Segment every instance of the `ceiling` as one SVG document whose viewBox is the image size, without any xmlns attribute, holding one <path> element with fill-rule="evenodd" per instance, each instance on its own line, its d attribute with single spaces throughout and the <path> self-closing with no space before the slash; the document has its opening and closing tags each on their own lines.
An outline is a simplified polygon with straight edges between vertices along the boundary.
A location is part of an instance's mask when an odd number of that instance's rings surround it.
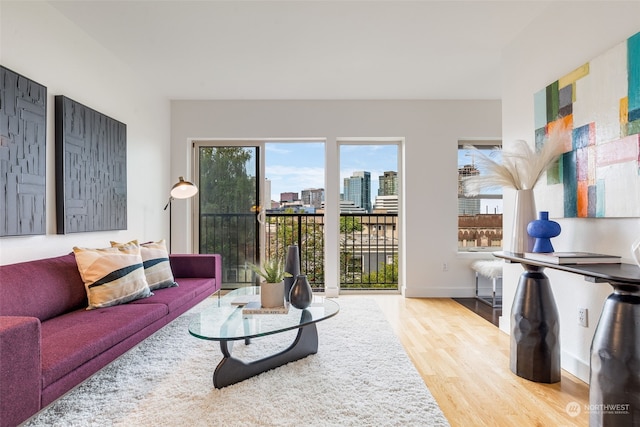
<svg viewBox="0 0 640 427">
<path fill-rule="evenodd" d="M 104 47 L 123 61 L 169 99 L 501 99 L 500 52 L 532 21 L 548 10 L 552 1 L 484 0 L 360 1 L 293 1 L 133 0 L 123 1 L 51 0 L 50 4 Z"/>
</svg>

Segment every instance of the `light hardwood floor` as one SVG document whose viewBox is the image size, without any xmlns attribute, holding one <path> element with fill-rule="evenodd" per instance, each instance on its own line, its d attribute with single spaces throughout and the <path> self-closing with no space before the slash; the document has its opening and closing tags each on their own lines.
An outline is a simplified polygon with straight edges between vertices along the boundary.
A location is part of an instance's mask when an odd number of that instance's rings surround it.
<svg viewBox="0 0 640 427">
<path fill-rule="evenodd" d="M 509 337 L 495 326 L 453 300 L 445 298 L 432 299 L 404 298 L 398 295 L 367 295 L 377 302 L 395 331 L 411 359 L 452 426 L 499 426 L 512 427 L 545 426 L 588 426 L 588 414 L 584 409 L 588 401 L 588 385 L 563 370 L 561 382 L 554 384 L 535 383 L 516 376 L 509 370 Z M 579 404 L 580 414 L 574 417 L 570 416 L 565 408 L 573 402 Z"/>
</svg>

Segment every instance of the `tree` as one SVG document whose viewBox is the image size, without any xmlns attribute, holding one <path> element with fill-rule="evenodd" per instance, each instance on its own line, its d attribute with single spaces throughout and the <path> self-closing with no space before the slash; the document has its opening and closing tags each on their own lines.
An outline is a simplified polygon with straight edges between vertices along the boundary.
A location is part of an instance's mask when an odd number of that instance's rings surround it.
<svg viewBox="0 0 640 427">
<path fill-rule="evenodd" d="M 380 263 L 377 271 L 373 271 L 368 274 L 363 276 L 362 282 L 371 285 L 368 287 L 381 288 L 397 288 L 398 278 L 398 259 L 397 255 L 393 255 L 393 262 L 389 264 L 382 262 Z"/>
<path fill-rule="evenodd" d="M 317 221 L 323 215 L 305 214 L 298 214 L 288 210 L 283 214 L 274 215 L 267 218 L 267 257 L 279 257 L 287 253 L 288 246 L 299 242 L 301 255 L 301 273 L 306 275 L 312 287 L 317 286 L 316 283 L 324 284 L 324 240 L 323 229 L 324 225 L 322 221 Z"/>
<path fill-rule="evenodd" d="M 254 158 L 254 153 L 243 147 L 201 147 L 200 152 L 200 175 L 199 184 L 201 188 L 200 213 L 249 213 L 255 204 L 256 196 L 256 178 L 247 173 L 247 164 Z"/>
<path fill-rule="evenodd" d="M 255 228 L 256 178 L 248 173 L 247 168 L 255 158 L 253 150 L 242 147 L 201 147 L 199 151 L 200 173 L 199 179 L 200 193 L 200 253 L 221 253 L 223 262 L 223 268 L 225 272 L 247 263 L 255 263 Z"/>
<path fill-rule="evenodd" d="M 340 215 L 340 234 L 347 234 L 351 233 L 355 231 L 362 231 L 363 229 L 360 219 L 354 216 L 348 216 Z"/>
</svg>

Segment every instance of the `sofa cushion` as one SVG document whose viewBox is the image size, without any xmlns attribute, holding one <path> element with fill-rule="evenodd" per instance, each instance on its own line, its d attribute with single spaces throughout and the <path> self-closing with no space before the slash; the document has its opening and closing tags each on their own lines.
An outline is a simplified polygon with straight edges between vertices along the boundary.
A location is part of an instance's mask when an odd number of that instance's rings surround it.
<svg viewBox="0 0 640 427">
<path fill-rule="evenodd" d="M 169 312 L 171 313 L 180 308 L 185 304 L 192 300 L 197 296 L 205 293 L 210 296 L 215 290 L 215 280 L 211 278 L 180 278 L 179 281 L 180 288 L 167 288 L 154 291 L 154 295 L 148 298 L 137 300 L 130 304 L 165 304 L 168 308 Z"/>
<path fill-rule="evenodd" d="M 167 306 L 160 304 L 149 304 L 143 305 L 125 304 L 106 308 L 101 308 L 89 311 L 79 310 L 54 318 L 42 323 L 42 345 L 41 349 L 42 363 L 43 389 L 54 382 L 88 361 L 151 324 L 164 318 L 168 314 Z"/>
<path fill-rule="evenodd" d="M 86 307 L 87 303 L 87 294 L 73 254 L 1 266 L 0 267 L 0 315 L 15 316 L 27 316 L 36 317 L 42 321 L 79 308 Z"/>
<path fill-rule="evenodd" d="M 164 239 L 157 242 L 151 242 L 140 244 L 140 252 L 144 267 L 145 276 L 150 289 L 152 290 L 178 286 L 174 279 Z M 138 245 L 138 241 L 134 240 L 127 243 L 120 243 L 111 241 L 111 245 L 118 247 L 129 245 Z"/>
<path fill-rule="evenodd" d="M 126 303 L 136 299 L 150 296 L 151 294 L 144 272 L 143 264 L 138 245 L 125 245 L 125 246 L 96 249 L 73 247 L 79 272 L 84 282 L 88 299 L 88 309 L 92 309 L 111 306 Z"/>
</svg>

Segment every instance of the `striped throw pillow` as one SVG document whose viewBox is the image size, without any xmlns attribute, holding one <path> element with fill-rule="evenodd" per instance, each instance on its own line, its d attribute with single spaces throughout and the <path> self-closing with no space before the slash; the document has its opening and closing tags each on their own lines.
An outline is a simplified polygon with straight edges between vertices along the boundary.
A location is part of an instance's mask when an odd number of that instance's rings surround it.
<svg viewBox="0 0 640 427">
<path fill-rule="evenodd" d="M 145 275 L 149 286 L 152 291 L 158 289 L 178 286 L 174 279 L 169 260 L 169 256 L 164 239 L 159 241 L 140 244 L 140 251 L 144 266 Z M 127 243 L 110 242 L 112 246 L 138 245 L 138 241 L 134 240 Z"/>
<path fill-rule="evenodd" d="M 80 274 L 84 282 L 88 298 L 88 310 L 122 304 L 141 298 L 148 297 L 152 295 L 146 279 L 139 247 L 134 245 L 128 246 L 97 249 L 74 247 L 73 249 Z"/>
</svg>

